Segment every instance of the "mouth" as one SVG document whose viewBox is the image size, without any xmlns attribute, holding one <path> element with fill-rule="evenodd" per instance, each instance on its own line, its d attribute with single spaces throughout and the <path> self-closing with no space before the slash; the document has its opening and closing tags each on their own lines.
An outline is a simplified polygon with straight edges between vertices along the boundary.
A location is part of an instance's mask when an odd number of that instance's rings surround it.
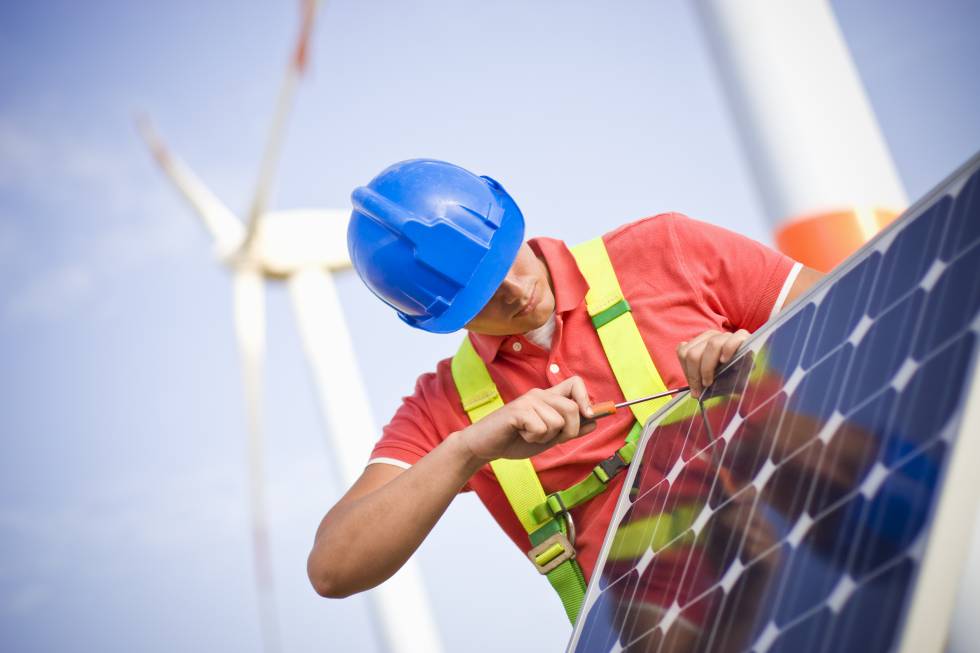
<svg viewBox="0 0 980 653">
<path fill-rule="evenodd" d="M 519 318 L 530 314 L 537 306 L 541 299 L 538 285 L 538 281 L 535 281 L 532 286 L 527 298 L 523 303 L 521 307 L 513 316 L 515 318 Z"/>
</svg>

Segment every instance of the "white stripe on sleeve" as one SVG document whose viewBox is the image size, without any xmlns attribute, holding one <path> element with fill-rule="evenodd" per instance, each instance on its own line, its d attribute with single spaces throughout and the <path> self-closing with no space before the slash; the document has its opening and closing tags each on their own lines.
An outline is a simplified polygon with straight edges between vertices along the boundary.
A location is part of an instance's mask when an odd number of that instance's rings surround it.
<svg viewBox="0 0 980 653">
<path fill-rule="evenodd" d="M 366 466 L 377 463 L 389 464 L 403 469 L 407 469 L 411 468 L 411 465 L 403 461 L 388 457 L 376 457 L 378 458 L 373 458 L 368 461 Z"/>
<path fill-rule="evenodd" d="M 775 302 L 769 317 L 771 319 L 782 309 L 791 289 L 803 267 L 802 263 L 796 262 L 789 273 Z"/>
</svg>

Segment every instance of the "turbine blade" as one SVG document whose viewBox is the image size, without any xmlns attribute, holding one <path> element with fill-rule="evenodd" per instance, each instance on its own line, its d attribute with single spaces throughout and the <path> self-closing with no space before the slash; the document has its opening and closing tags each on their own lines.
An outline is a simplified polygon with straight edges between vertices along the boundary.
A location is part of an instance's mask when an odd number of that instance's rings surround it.
<svg viewBox="0 0 980 653">
<path fill-rule="evenodd" d="M 307 64 L 308 52 L 308 48 L 318 3 L 318 0 L 301 0 L 301 9 L 302 15 L 300 33 L 292 62 L 294 67 L 300 75 L 304 73 Z"/>
<path fill-rule="evenodd" d="M 316 384 L 317 395 L 328 430 L 333 437 L 330 448 L 337 454 L 344 484 L 350 485 L 359 477 L 368 459 L 376 432 L 367 396 L 356 360 L 334 282 L 330 274 L 317 267 L 311 266 L 291 275 L 289 279 L 289 289 L 303 346 Z"/>
<path fill-rule="evenodd" d="M 160 167 L 178 191 L 198 214 L 213 237 L 218 254 L 223 258 L 238 248 L 244 236 L 244 228 L 242 223 L 205 185 L 182 160 L 169 152 L 146 115 L 138 115 L 135 120 L 137 128 Z"/>
<path fill-rule="evenodd" d="M 236 268 L 234 278 L 234 321 L 241 362 L 246 402 L 248 434 L 247 459 L 256 587 L 259 600 L 260 622 L 265 652 L 272 653 L 281 650 L 272 569 L 267 520 L 263 431 L 263 396 L 262 387 L 265 335 L 264 281 L 258 270 L 246 262 Z"/>
<path fill-rule="evenodd" d="M 318 266 L 309 266 L 289 277 L 289 287 L 302 341 L 313 375 L 321 411 L 331 437 L 330 450 L 334 452 L 345 485 L 349 487 L 360 475 L 368 459 L 373 442 L 378 434 L 353 350 L 343 311 L 331 275 Z M 410 560 L 391 579 L 367 593 L 381 629 L 382 649 L 398 653 L 438 653 L 443 647 L 417 564 Z"/>
<path fill-rule="evenodd" d="M 265 212 L 287 120 L 292 107 L 297 81 L 305 69 L 316 6 L 316 2 L 306 0 L 303 4 L 303 14 L 296 48 L 287 68 L 260 168 L 255 191 L 247 220 L 247 230 L 242 247 L 244 251 L 251 246 L 261 215 Z"/>
</svg>

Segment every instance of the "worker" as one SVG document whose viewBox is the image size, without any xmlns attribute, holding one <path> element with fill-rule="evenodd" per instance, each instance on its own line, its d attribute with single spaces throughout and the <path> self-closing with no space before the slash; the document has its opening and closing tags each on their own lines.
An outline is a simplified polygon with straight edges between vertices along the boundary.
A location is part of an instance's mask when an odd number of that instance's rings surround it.
<svg viewBox="0 0 980 653">
<path fill-rule="evenodd" d="M 384 429 L 360 478 L 322 519 L 308 562 L 308 575 L 318 594 L 340 598 L 377 586 L 396 572 L 419 546 L 458 492 L 474 490 L 503 530 L 555 587 L 571 622 L 576 619 L 644 420 L 665 401 L 641 403 L 602 419 L 592 419 L 595 401 L 634 399 L 641 393 L 689 386 L 695 398 L 713 383 L 716 368 L 730 361 L 751 333 L 818 281 L 822 275 L 750 239 L 673 212 L 634 221 L 573 249 L 553 237 L 524 240 L 524 218 L 516 203 L 499 182 L 445 162 L 419 159 L 396 163 L 353 192 L 348 242 L 353 265 L 368 288 L 410 325 L 436 334 L 467 330 L 457 354 L 438 363 L 434 372 L 423 374 Z"/>
</svg>

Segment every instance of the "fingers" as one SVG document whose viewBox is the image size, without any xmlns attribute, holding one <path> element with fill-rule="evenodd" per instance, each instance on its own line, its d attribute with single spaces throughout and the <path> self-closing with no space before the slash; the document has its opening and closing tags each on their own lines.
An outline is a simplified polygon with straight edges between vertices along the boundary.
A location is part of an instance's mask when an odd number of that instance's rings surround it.
<svg viewBox="0 0 980 653">
<path fill-rule="evenodd" d="M 568 398 L 552 393 L 550 393 L 546 400 L 554 410 L 556 410 L 561 416 L 563 424 L 560 435 L 567 437 L 576 437 L 579 433 L 582 417 L 579 405 L 574 401 Z"/>
<path fill-rule="evenodd" d="M 569 439 L 578 435 L 581 418 L 578 405 L 575 401 L 549 390 L 535 389 L 526 394 L 515 407 L 518 411 L 515 427 L 525 441 L 538 444 L 551 442 L 557 437 Z"/>
<path fill-rule="evenodd" d="M 554 392 L 571 399 L 576 403 L 580 414 L 588 417 L 592 416 L 591 400 L 584 382 L 579 376 L 572 376 L 552 388 Z"/>
<path fill-rule="evenodd" d="M 740 329 L 733 334 L 726 341 L 722 347 L 719 362 L 724 365 L 730 361 L 740 346 L 747 340 L 750 335 L 748 331 L 744 329 Z"/>
<path fill-rule="evenodd" d="M 520 408 L 515 401 L 514 409 L 520 409 L 514 416 L 513 427 L 526 442 L 537 444 L 557 444 L 592 432 L 597 426 L 596 422 L 589 419 L 593 414 L 592 402 L 584 382 L 579 376 L 573 376 L 548 389 L 533 389 L 520 398 Z"/>
<path fill-rule="evenodd" d="M 529 442 L 538 443 L 550 442 L 557 437 L 561 442 L 592 431 L 596 427 L 583 424 L 583 415 L 588 416 L 592 414 L 591 402 L 583 381 L 578 377 L 571 377 L 549 389 L 536 389 L 529 391 L 522 399 L 521 415 L 515 425 L 522 438 Z"/>
<path fill-rule="evenodd" d="M 547 442 L 553 439 L 561 433 L 565 427 L 565 418 L 559 411 L 546 403 L 538 403 L 533 407 L 541 421 L 545 424 L 546 430 L 538 435 L 536 442 Z"/>
<path fill-rule="evenodd" d="M 690 387 L 692 396 L 700 397 L 706 387 L 713 384 L 717 367 L 730 361 L 738 349 L 750 335 L 746 330 L 740 330 L 734 333 L 727 333 L 709 330 L 690 341 L 680 343 L 677 349 L 677 354 L 683 371 Z"/>
<path fill-rule="evenodd" d="M 563 423 L 559 436 L 565 439 L 570 439 L 582 434 L 581 429 L 583 425 L 583 416 L 579 403 L 572 399 L 562 395 L 557 392 L 547 390 L 542 392 L 542 400 L 548 404 L 551 408 L 559 413 L 562 419 Z M 589 405 L 585 408 L 592 409 Z"/>
<path fill-rule="evenodd" d="M 515 426 L 517 431 L 524 440 L 528 442 L 543 442 L 548 440 L 548 426 L 536 410 L 532 408 L 524 410 L 517 414 Z"/>
<path fill-rule="evenodd" d="M 727 341 L 731 334 L 718 334 L 706 339 L 699 366 L 699 371 L 702 387 L 706 388 L 712 384 L 714 380 L 714 373 L 719 364 L 722 347 Z"/>
<path fill-rule="evenodd" d="M 706 331 L 690 341 L 680 343 L 677 349 L 678 357 L 692 396 L 699 397 L 704 388 L 701 376 L 701 361 L 706 341 L 720 332 L 714 331 Z"/>
</svg>

